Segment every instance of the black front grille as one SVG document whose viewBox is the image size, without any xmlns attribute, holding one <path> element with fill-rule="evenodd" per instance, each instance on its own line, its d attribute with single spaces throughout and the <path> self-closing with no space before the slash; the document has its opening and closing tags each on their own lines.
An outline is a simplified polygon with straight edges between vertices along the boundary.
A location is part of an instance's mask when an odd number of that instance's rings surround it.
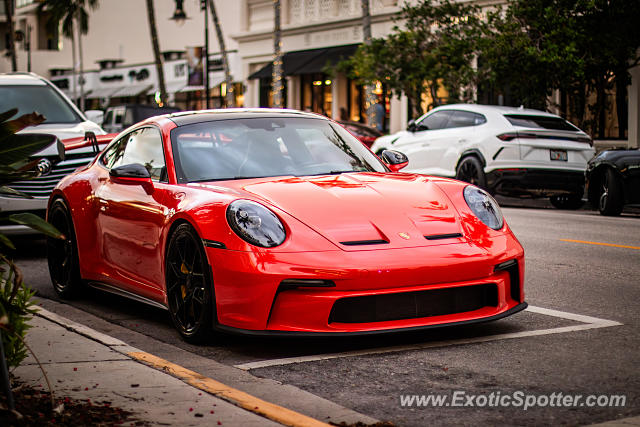
<svg viewBox="0 0 640 427">
<path fill-rule="evenodd" d="M 51 172 L 45 175 L 40 176 L 30 180 L 18 181 L 8 184 L 9 187 L 29 195 L 36 198 L 48 198 L 54 188 L 63 177 L 73 172 L 80 167 L 84 166 L 90 162 L 93 158 L 94 154 L 90 153 L 90 157 L 64 161 L 53 165 Z"/>
<path fill-rule="evenodd" d="M 498 307 L 498 291 L 496 283 L 420 291 L 358 297 L 348 297 L 337 300 L 332 308 L 328 323 L 362 323 L 410 319 L 454 314 L 468 312 L 487 307 Z"/>
</svg>

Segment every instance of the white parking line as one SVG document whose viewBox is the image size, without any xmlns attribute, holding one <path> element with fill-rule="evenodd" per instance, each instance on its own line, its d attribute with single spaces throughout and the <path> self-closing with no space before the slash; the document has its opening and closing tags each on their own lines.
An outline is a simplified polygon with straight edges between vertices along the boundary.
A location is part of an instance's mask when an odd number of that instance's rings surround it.
<svg viewBox="0 0 640 427">
<path fill-rule="evenodd" d="M 266 360 L 234 365 L 234 367 L 247 371 L 260 368 L 333 359 L 340 358 L 408 351 L 450 346 L 480 343 L 492 341 L 571 332 L 623 325 L 622 323 L 610 320 L 533 306 L 529 306 L 526 310 L 535 313 L 575 321 L 583 324 L 577 325 L 528 331 L 498 334 L 478 337 L 438 341 L 420 344 L 361 350 L 333 353 Z"/>
</svg>

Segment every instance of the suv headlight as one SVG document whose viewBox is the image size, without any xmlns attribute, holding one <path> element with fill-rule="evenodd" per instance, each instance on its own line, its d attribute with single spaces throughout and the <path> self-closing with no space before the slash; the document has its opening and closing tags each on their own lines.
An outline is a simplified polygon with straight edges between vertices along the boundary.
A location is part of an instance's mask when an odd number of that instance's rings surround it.
<svg viewBox="0 0 640 427">
<path fill-rule="evenodd" d="M 275 214 L 263 205 L 249 200 L 236 200 L 229 205 L 226 212 L 226 216 L 228 223 L 232 229 L 240 238 L 253 245 L 268 248 L 277 246 L 283 243 L 286 237 L 286 233 L 283 224 Z"/>
<path fill-rule="evenodd" d="M 504 224 L 504 219 L 498 204 L 486 191 L 474 186 L 468 186 L 464 188 L 463 194 L 466 202 L 475 215 L 486 225 L 494 230 L 498 230 L 502 228 Z"/>
</svg>

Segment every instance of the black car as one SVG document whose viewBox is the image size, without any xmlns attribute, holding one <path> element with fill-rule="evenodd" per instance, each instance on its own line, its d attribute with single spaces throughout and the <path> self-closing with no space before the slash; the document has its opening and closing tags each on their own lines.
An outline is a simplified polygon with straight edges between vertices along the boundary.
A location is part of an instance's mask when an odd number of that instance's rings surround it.
<svg viewBox="0 0 640 427">
<path fill-rule="evenodd" d="M 619 215 L 625 205 L 640 204 L 640 149 L 631 149 L 629 150 L 610 150 L 602 151 L 588 162 L 586 173 L 586 182 L 588 198 L 591 204 L 599 209 L 601 214 L 610 216 Z"/>
</svg>

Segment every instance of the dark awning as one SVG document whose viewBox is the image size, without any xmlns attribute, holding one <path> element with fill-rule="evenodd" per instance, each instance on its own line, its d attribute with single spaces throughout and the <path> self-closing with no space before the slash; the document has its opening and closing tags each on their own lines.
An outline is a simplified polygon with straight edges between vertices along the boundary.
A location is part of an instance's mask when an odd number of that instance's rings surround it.
<svg viewBox="0 0 640 427">
<path fill-rule="evenodd" d="M 300 51 L 288 52 L 283 55 L 283 67 L 284 75 L 295 75 L 317 73 L 323 72 L 325 66 L 332 65 L 349 58 L 355 53 L 358 45 L 349 45 Z M 249 79 L 254 79 L 271 78 L 273 69 L 273 64 L 269 63 L 249 76 Z"/>
<path fill-rule="evenodd" d="M 315 54 L 312 59 L 303 64 L 290 73 L 292 75 L 296 75 L 318 73 L 324 72 L 325 68 L 328 66 L 333 66 L 341 61 L 351 58 L 357 49 L 358 45 L 346 45 L 348 46 L 343 46 L 328 48 Z"/>
</svg>

